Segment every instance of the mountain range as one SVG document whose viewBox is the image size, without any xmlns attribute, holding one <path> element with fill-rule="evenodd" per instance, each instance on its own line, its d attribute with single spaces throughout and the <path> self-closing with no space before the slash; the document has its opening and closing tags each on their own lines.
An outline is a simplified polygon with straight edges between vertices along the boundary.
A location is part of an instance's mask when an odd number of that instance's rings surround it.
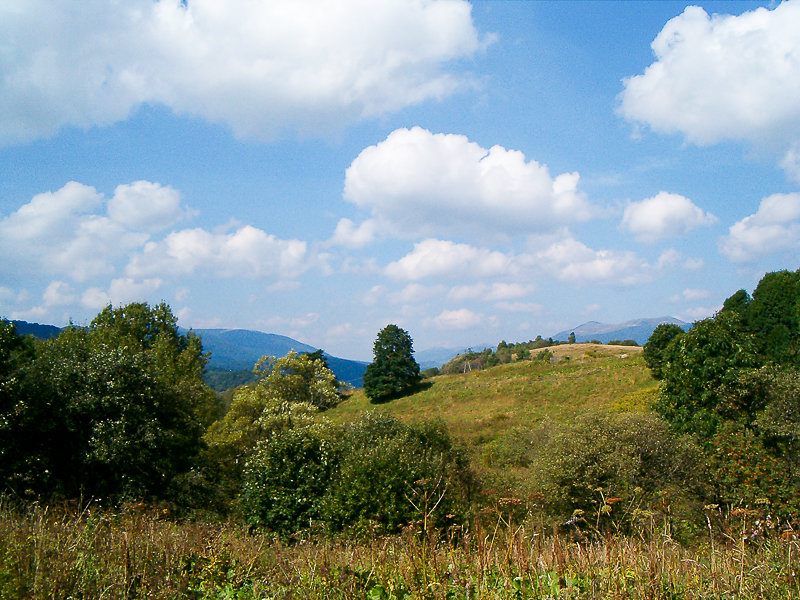
<svg viewBox="0 0 800 600">
<path fill-rule="evenodd" d="M 551 337 L 555 340 L 567 340 L 570 334 L 574 332 L 576 342 L 598 341 L 604 343 L 614 340 L 634 340 L 640 345 L 644 345 L 659 324 L 675 324 L 687 331 L 692 325 L 674 317 L 666 317 L 642 318 L 616 324 L 607 324 L 591 321 L 571 329 L 558 332 Z"/>
</svg>

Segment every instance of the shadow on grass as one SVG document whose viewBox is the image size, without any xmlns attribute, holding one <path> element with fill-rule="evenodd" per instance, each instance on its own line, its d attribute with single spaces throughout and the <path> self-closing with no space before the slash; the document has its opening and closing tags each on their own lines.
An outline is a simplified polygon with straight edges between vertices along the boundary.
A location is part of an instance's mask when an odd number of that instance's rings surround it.
<svg viewBox="0 0 800 600">
<path fill-rule="evenodd" d="M 429 381 L 421 381 L 413 386 L 395 394 L 373 398 L 370 399 L 370 403 L 375 405 L 380 404 L 384 404 L 403 397 L 407 396 L 430 389 L 433 385 L 433 382 Z"/>
</svg>

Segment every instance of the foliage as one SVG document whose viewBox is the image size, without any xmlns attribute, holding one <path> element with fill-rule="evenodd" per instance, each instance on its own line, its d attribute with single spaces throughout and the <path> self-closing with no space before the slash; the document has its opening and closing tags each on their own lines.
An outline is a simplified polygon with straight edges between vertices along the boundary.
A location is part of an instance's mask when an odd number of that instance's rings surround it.
<svg viewBox="0 0 800 600">
<path fill-rule="evenodd" d="M 702 479 L 693 470 L 699 462 L 699 451 L 688 438 L 673 435 L 666 424 L 654 415 L 639 413 L 607 414 L 598 413 L 586 415 L 564 424 L 549 423 L 537 429 L 531 449 L 533 470 L 541 473 L 542 490 L 550 506 L 566 517 L 578 509 L 586 515 L 593 514 L 599 523 L 603 514 L 611 516 L 608 499 L 614 496 L 621 505 L 614 510 L 644 503 L 660 494 L 678 491 L 683 495 Z M 625 515 L 613 514 L 615 526 L 630 525 L 631 511 Z M 599 514 L 600 508 L 607 512 Z"/>
<path fill-rule="evenodd" d="M 364 375 L 364 389 L 368 397 L 374 402 L 389 400 L 407 393 L 415 387 L 421 379 L 419 366 L 413 356 L 413 342 L 408 332 L 391 323 L 380 331 L 375 341 L 373 351 L 374 357 L 373 361 L 367 368 Z"/>
<path fill-rule="evenodd" d="M 311 424 L 316 421 L 314 416 L 320 409 L 332 407 L 341 399 L 336 378 L 326 366 L 323 357 L 310 354 L 299 355 L 294 351 L 279 359 L 263 359 L 257 364 L 256 371 L 261 375 L 257 383 L 235 389 L 230 407 L 223 418 L 213 423 L 208 429 L 204 437 L 208 447 L 208 458 L 218 469 L 219 486 L 224 487 L 228 496 L 234 497 L 240 488 L 245 463 L 260 441 L 281 431 Z"/>
<path fill-rule="evenodd" d="M 663 375 L 663 370 L 669 359 L 669 348 L 672 340 L 682 335 L 684 331 L 680 326 L 669 323 L 663 323 L 657 326 L 644 346 L 643 351 L 643 356 L 646 364 L 655 379 L 662 379 Z"/>
<path fill-rule="evenodd" d="M 457 514 L 462 514 L 472 491 L 473 481 L 466 457 L 455 448 L 445 427 L 439 422 L 426 422 L 416 425 L 404 425 L 394 418 L 385 414 L 370 412 L 345 429 L 340 450 L 341 461 L 340 469 L 326 502 L 328 523 L 335 529 L 341 529 L 354 525 L 358 527 L 373 526 L 380 532 L 394 532 L 414 520 L 425 521 L 428 525 L 445 524 Z"/>
<path fill-rule="evenodd" d="M 750 298 L 745 290 L 739 290 L 724 302 L 723 309 L 713 318 L 696 323 L 691 330 L 655 345 L 660 354 L 649 362 L 655 376 L 662 376 L 660 395 L 654 406 L 677 430 L 693 434 L 704 446 L 714 485 L 711 500 L 717 502 L 771 502 L 777 514 L 796 514 L 800 507 L 796 499 L 800 490 L 800 465 L 797 458 L 800 445 L 800 365 L 800 272 L 780 271 L 764 275 Z"/>
<path fill-rule="evenodd" d="M 744 313 L 744 319 L 747 330 L 755 338 L 758 352 L 770 362 L 800 367 L 800 270 L 793 272 L 784 270 L 767 274 L 760 280 Z"/>
<path fill-rule="evenodd" d="M 259 441 L 246 463 L 242 491 L 242 509 L 248 524 L 264 528 L 286 535 L 307 527 L 322 516 L 325 495 L 335 474 L 338 460 L 337 448 L 329 427 L 322 423 L 314 423 L 301 426 L 273 428 L 268 435 Z"/>
<path fill-rule="evenodd" d="M 263 358 L 256 364 L 256 371 L 264 375 L 258 384 L 264 394 L 279 401 L 308 403 L 320 409 L 326 409 L 336 405 L 340 401 L 339 384 L 334 373 L 327 367 L 327 363 L 322 353 L 302 354 L 292 351 L 280 359 Z"/>
<path fill-rule="evenodd" d="M 3 444 L 4 470 L 10 485 L 17 493 L 95 497 L 117 502 L 129 498 L 170 498 L 187 480 L 180 477 L 192 469 L 201 446 L 201 434 L 215 414 L 214 394 L 201 381 L 205 358 L 198 338 L 178 334 L 175 317 L 164 303 L 152 309 L 143 303 L 115 309 L 107 306 L 88 328 L 67 327 L 57 338 L 36 344 L 35 356 L 16 373 L 20 384 L 14 406 L 3 406 L 0 436 Z"/>
<path fill-rule="evenodd" d="M 714 434 L 721 419 L 717 409 L 721 401 L 721 390 L 735 384 L 740 370 L 756 367 L 759 361 L 752 337 L 743 330 L 741 321 L 736 313 L 720 312 L 715 319 L 706 319 L 695 324 L 688 332 L 676 337 L 668 346 L 666 364 L 661 367 L 662 381 L 661 393 L 654 408 L 668 421 L 680 431 L 696 434 L 702 439 L 707 439 Z"/>
</svg>

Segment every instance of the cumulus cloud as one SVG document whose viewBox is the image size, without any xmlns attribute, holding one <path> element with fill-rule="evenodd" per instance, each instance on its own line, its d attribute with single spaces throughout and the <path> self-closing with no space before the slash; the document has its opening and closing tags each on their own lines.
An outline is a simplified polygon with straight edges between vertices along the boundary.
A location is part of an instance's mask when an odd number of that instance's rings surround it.
<svg viewBox="0 0 800 600">
<path fill-rule="evenodd" d="M 103 213 L 104 197 L 92 187 L 75 182 L 69 182 L 59 190 L 36 195 L 31 201 L 0 221 L 0 249 L 6 258 L 5 267 L 19 271 L 32 267 L 46 273 L 68 274 L 73 280 L 84 281 L 96 276 L 112 274 L 114 270 L 113 261 L 146 241 L 148 236 L 145 232 L 130 231 Z"/>
<path fill-rule="evenodd" d="M 687 198 L 678 194 L 661 191 L 656 196 L 628 205 L 624 212 L 621 227 L 635 235 L 637 240 L 649 243 L 653 243 L 668 237 L 677 237 L 685 235 L 695 228 L 712 224 L 718 221 L 716 217 L 704 211 L 693 203 Z"/>
<path fill-rule="evenodd" d="M 634 285 L 649 280 L 651 269 L 647 263 L 630 251 L 595 250 L 572 238 L 568 238 L 557 242 L 534 255 L 535 263 L 561 280 L 577 284 L 585 284 Z"/>
<path fill-rule="evenodd" d="M 307 268 L 307 243 L 296 240 L 282 240 L 257 228 L 247 225 L 232 233 L 217 234 L 199 228 L 183 230 L 171 233 L 159 242 L 148 242 L 140 253 L 133 256 L 126 270 L 128 275 L 138 278 L 161 275 L 187 275 L 201 271 L 216 277 L 295 277 Z"/>
<path fill-rule="evenodd" d="M 414 244 L 414 250 L 400 259 L 387 265 L 385 272 L 391 278 L 411 281 L 432 277 L 447 278 L 470 277 L 489 277 L 507 274 L 513 267 L 513 262 L 510 257 L 500 252 L 444 240 L 427 239 Z"/>
<path fill-rule="evenodd" d="M 454 329 L 466 329 L 477 326 L 482 320 L 481 316 L 466 308 L 452 310 L 445 310 L 433 319 L 433 323 L 441 329 L 453 330 Z"/>
<path fill-rule="evenodd" d="M 742 263 L 753 262 L 765 256 L 800 247 L 800 193 L 775 194 L 763 199 L 756 213 L 745 218 L 731 226 L 728 235 L 720 240 L 719 250 L 732 261 Z"/>
<path fill-rule="evenodd" d="M 668 22 L 651 45 L 657 60 L 641 74 L 625 80 L 619 110 L 627 119 L 649 125 L 655 132 L 680 133 L 695 144 L 706 145 L 732 139 L 776 145 L 784 153 L 792 143 L 800 142 L 800 35 L 800 1 L 791 0 L 780 4 L 772 10 L 761 8 L 738 15 L 708 15 L 701 7 L 689 6 L 681 14 Z"/>
<path fill-rule="evenodd" d="M 462 135 L 433 133 L 419 127 L 395 130 L 384 141 L 363 150 L 346 171 L 344 198 L 370 212 L 379 229 L 406 237 L 487 232 L 498 234 L 524 234 L 545 231 L 570 223 L 587 220 L 592 214 L 592 208 L 577 190 L 579 174 L 565 173 L 552 178 L 547 167 L 525 157 L 522 152 L 495 146 L 487 150 Z"/>
<path fill-rule="evenodd" d="M 119 185 L 115 190 L 114 196 L 108 201 L 108 214 L 111 219 L 129 229 L 147 231 L 158 231 L 168 228 L 184 215 L 180 203 L 180 195 L 178 191 L 170 187 L 147 181 L 138 181 L 131 184 Z"/>
<path fill-rule="evenodd" d="M 330 241 L 332 244 L 339 245 L 351 248 L 360 248 L 366 246 L 374 240 L 376 234 L 374 221 L 368 220 L 358 225 L 346 218 L 341 218 L 338 223 Z"/>
<path fill-rule="evenodd" d="M 77 299 L 74 292 L 68 283 L 61 281 L 52 281 L 43 293 L 43 301 L 46 306 L 51 306 L 68 305 L 72 303 Z"/>
<path fill-rule="evenodd" d="M 198 0 L 128 0 L 122 4 L 88 0 L 76 11 L 72 3 L 41 0 L 11 0 L 0 7 L 0 34 L 5 50 L 0 56 L 0 144 L 22 142 L 54 134 L 62 127 L 103 125 L 125 119 L 144 103 L 162 104 L 175 111 L 227 124 L 239 136 L 269 139 L 288 128 L 311 132 L 337 124 L 393 111 L 415 103 L 450 94 L 470 81 L 446 70 L 447 61 L 470 56 L 492 39 L 481 40 L 473 25 L 470 4 L 462 0 L 409 1 L 405 0 L 372 0 L 270 2 Z"/>
</svg>

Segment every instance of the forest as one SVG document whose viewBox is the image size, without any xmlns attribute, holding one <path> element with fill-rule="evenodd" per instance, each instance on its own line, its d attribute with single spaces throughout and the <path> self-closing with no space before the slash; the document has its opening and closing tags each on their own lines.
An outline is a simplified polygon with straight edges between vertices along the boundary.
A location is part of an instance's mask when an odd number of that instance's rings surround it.
<svg viewBox="0 0 800 600">
<path fill-rule="evenodd" d="M 735 291 L 716 314 L 685 331 L 674 325 L 659 326 L 643 349 L 622 340 L 619 345 L 558 344 L 550 340 L 498 344 L 497 350 L 465 357 L 422 379 L 409 333 L 392 324 L 379 333 L 363 390 L 347 390 L 328 368 L 322 352 L 263 358 L 254 368 L 256 381 L 220 395 L 202 380 L 207 359 L 200 337 L 181 332 L 167 304 L 105 307 L 87 327 L 68 327 L 51 341 L 19 336 L 9 321 L 0 324 L 0 597 L 227 598 L 647 598 L 798 597 L 800 494 L 800 270 L 767 273 L 752 292 Z"/>
</svg>

